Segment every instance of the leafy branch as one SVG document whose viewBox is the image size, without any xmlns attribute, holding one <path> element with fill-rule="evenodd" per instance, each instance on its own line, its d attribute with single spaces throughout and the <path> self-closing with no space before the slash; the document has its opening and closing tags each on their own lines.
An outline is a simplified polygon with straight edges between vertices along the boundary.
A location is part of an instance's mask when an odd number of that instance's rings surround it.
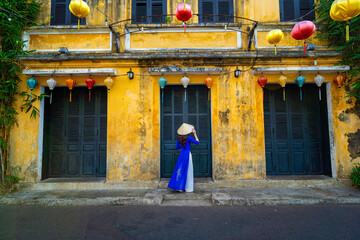
<svg viewBox="0 0 360 240">
<path fill-rule="evenodd" d="M 21 105 L 21 111 L 24 111 L 25 109 L 25 113 L 27 113 L 31 110 L 30 118 L 32 118 L 36 119 L 36 116 L 40 113 L 38 108 L 33 105 L 33 103 L 37 101 L 41 101 L 46 97 L 50 97 L 49 95 L 45 94 L 40 94 L 39 96 L 35 94 L 29 94 L 26 92 L 21 92 L 21 96 L 23 100 L 25 103 Z"/>
</svg>

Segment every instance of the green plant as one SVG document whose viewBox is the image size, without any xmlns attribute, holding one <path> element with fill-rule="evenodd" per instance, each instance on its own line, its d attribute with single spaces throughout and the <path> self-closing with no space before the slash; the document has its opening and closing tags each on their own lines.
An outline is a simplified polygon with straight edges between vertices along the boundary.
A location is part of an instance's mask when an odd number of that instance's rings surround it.
<svg viewBox="0 0 360 240">
<path fill-rule="evenodd" d="M 8 164 L 8 157 L 10 133 L 12 127 L 17 124 L 17 111 L 14 104 L 18 94 L 18 86 L 21 81 L 20 77 L 22 65 L 19 57 L 29 52 L 24 51 L 24 42 L 22 38 L 23 31 L 28 27 L 36 24 L 35 20 L 37 15 L 40 10 L 40 4 L 35 0 L 4 0 L 0 2 L 0 150 L 1 172 L 1 180 L 5 182 L 5 173 L 7 172 Z"/>
<path fill-rule="evenodd" d="M 4 184 L 7 185 L 12 185 L 17 183 L 20 182 L 21 178 L 17 176 L 21 170 L 21 167 L 19 166 L 15 166 L 17 167 L 12 167 L 9 172 L 10 173 L 5 176 L 5 180 Z"/>
<path fill-rule="evenodd" d="M 355 185 L 359 186 L 360 188 L 360 163 L 356 163 L 353 168 L 352 171 L 353 172 L 349 175 L 350 179 L 352 179 Z"/>
<path fill-rule="evenodd" d="M 36 116 L 39 115 L 39 109 L 33 105 L 34 102 L 43 100 L 44 97 L 49 97 L 49 95 L 45 94 L 40 94 L 39 96 L 35 94 L 29 94 L 26 92 L 22 92 L 21 95 L 22 98 L 25 103 L 21 105 L 21 111 L 25 110 L 26 114 L 27 113 L 31 110 L 30 118 L 32 118 L 36 119 Z"/>
<path fill-rule="evenodd" d="M 316 20 L 318 21 L 320 29 L 319 33 L 317 37 L 328 42 L 329 42 L 330 46 L 335 48 L 336 51 L 340 51 L 342 56 L 342 60 L 338 63 L 341 65 L 348 65 L 352 68 L 348 73 L 347 78 L 350 86 L 348 89 L 347 97 L 354 97 L 358 100 L 360 100 L 360 66 L 359 62 L 360 58 L 360 16 L 355 17 L 349 21 L 350 27 L 350 37 L 349 41 L 346 41 L 345 34 L 346 22 L 333 21 L 330 17 L 329 13 L 333 0 L 318 0 L 315 4 L 317 7 L 317 14 L 318 16 Z"/>
</svg>

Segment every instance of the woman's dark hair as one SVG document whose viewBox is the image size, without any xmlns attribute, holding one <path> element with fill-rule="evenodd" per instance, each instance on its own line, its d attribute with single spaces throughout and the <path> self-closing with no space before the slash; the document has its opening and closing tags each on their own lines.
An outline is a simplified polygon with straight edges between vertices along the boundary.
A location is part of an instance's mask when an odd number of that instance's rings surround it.
<svg viewBox="0 0 360 240">
<path fill-rule="evenodd" d="M 186 142 L 187 142 L 188 136 L 190 135 L 178 135 L 178 140 L 180 144 L 184 147 Z"/>
</svg>

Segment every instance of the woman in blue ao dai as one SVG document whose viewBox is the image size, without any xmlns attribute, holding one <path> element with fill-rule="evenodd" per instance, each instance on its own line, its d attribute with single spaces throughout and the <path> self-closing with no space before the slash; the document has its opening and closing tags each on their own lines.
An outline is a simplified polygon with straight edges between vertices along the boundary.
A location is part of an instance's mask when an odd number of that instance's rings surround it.
<svg viewBox="0 0 360 240">
<path fill-rule="evenodd" d="M 172 176 L 168 185 L 169 188 L 182 192 L 184 191 L 189 192 L 193 192 L 194 190 L 193 170 L 193 166 L 191 150 L 191 143 L 199 144 L 199 140 L 197 136 L 196 132 L 193 126 L 189 124 L 184 123 L 178 130 L 178 140 L 176 144 L 176 147 L 181 150 L 180 155 L 177 162 Z M 193 132 L 195 139 L 188 135 Z"/>
</svg>

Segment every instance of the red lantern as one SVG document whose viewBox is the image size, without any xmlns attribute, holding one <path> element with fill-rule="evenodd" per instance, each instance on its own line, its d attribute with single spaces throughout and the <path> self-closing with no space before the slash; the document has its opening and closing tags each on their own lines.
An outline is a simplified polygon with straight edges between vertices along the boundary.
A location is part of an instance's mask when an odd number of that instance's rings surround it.
<svg viewBox="0 0 360 240">
<path fill-rule="evenodd" d="M 208 100 L 210 100 L 210 89 L 212 85 L 214 80 L 210 77 L 207 77 L 204 81 L 209 90 L 208 93 Z"/>
<path fill-rule="evenodd" d="M 71 103 L 72 96 L 72 92 L 71 92 L 73 88 L 76 84 L 75 79 L 74 81 L 71 77 L 67 79 L 66 82 L 67 85 L 70 91 L 70 101 Z"/>
<path fill-rule="evenodd" d="M 183 21 L 184 27 L 184 33 L 186 33 L 186 24 L 185 22 L 189 20 L 192 16 L 193 12 L 192 14 L 191 6 L 185 3 L 185 0 L 184 3 L 178 5 L 178 6 L 175 11 L 175 15 L 179 21 Z"/>
<path fill-rule="evenodd" d="M 310 37 L 315 31 L 315 25 L 310 21 L 303 21 L 298 23 L 292 28 L 291 35 L 294 39 L 299 40 L 305 40 L 304 43 L 304 54 L 306 54 L 306 39 Z"/>
<path fill-rule="evenodd" d="M 339 87 L 341 87 L 345 79 L 345 77 L 339 74 L 340 75 L 338 75 L 333 79 L 334 81 L 338 86 Z"/>
<path fill-rule="evenodd" d="M 93 77 L 90 77 L 86 79 L 85 82 L 88 87 L 89 91 L 89 101 L 90 103 L 91 95 L 91 90 L 95 83 L 95 81 L 91 78 Z"/>
<path fill-rule="evenodd" d="M 261 76 L 257 81 L 258 83 L 262 88 L 265 87 L 265 86 L 267 82 L 267 78 L 263 76 Z M 264 91 L 263 93 L 263 102 L 264 100 Z"/>
</svg>

